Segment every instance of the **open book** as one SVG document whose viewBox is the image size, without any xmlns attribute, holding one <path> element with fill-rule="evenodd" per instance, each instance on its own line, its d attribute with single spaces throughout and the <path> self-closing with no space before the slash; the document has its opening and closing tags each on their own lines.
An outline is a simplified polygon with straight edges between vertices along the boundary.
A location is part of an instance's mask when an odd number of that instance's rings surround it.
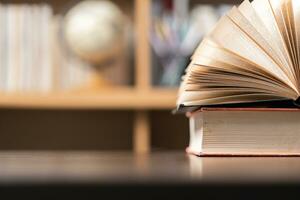
<svg viewBox="0 0 300 200">
<path fill-rule="evenodd" d="M 187 69 L 180 88 L 177 105 L 180 107 L 186 107 L 193 106 L 198 107 L 210 105 L 250 103 L 255 102 L 275 101 L 288 100 L 296 102 L 300 95 L 300 0 L 255 0 L 251 3 L 246 0 L 240 6 L 235 7 L 220 20 L 213 31 L 206 37 L 197 49 L 193 56 L 190 64 Z"/>
</svg>

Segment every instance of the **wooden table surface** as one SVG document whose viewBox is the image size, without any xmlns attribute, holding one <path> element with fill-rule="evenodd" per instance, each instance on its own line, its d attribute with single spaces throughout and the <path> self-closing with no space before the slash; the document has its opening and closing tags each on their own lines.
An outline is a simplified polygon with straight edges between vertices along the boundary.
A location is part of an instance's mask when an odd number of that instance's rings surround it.
<svg viewBox="0 0 300 200">
<path fill-rule="evenodd" d="M 197 183 L 201 184 L 214 183 L 300 183 L 300 157 L 219 157 L 207 157 L 201 158 L 185 154 L 184 152 L 160 152 L 143 155 L 137 155 L 127 152 L 0 152 L 0 184 L 37 183 L 41 184 L 56 183 L 98 183 L 103 184 L 126 183 L 160 183 L 164 184 L 183 183 Z"/>
<path fill-rule="evenodd" d="M 167 199 L 190 199 L 197 198 L 210 200 L 215 199 L 230 200 L 285 199 L 299 197 L 300 175 L 300 157 L 261 157 L 257 158 L 253 157 L 222 157 L 207 157 L 203 158 L 187 155 L 183 152 L 160 152 L 143 155 L 137 155 L 127 152 L 0 152 L 0 199 L 73 199 L 136 199 L 140 200 Z"/>
</svg>

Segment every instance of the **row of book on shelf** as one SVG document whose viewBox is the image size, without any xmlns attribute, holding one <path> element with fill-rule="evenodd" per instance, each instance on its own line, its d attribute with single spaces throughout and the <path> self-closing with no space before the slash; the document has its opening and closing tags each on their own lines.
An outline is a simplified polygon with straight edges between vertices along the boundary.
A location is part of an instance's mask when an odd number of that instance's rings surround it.
<svg viewBox="0 0 300 200">
<path fill-rule="evenodd" d="M 130 72 L 129 68 L 124 66 L 126 62 L 126 56 L 124 56 L 116 62 L 114 67 L 100 67 L 100 69 L 73 55 L 68 49 L 63 37 L 64 19 L 63 15 L 55 15 L 50 5 L 46 4 L 4 4 L 0 6 L 0 25 L 1 29 L 0 36 L 0 92 L 46 92 L 60 90 L 67 90 L 96 82 L 100 84 L 102 79 L 108 80 L 113 83 L 125 84 L 129 82 L 128 73 Z M 154 56 L 153 65 L 153 73 L 152 75 L 154 84 L 174 86 L 179 84 L 180 78 L 191 55 L 196 46 L 207 32 L 212 29 L 216 22 L 222 14 L 229 9 L 230 5 L 221 5 L 215 6 L 199 4 L 190 9 L 187 5 L 188 1 L 175 1 L 174 7 L 170 7 L 160 4 L 165 1 L 153 1 L 152 11 L 153 21 L 151 28 L 150 41 L 156 56 Z"/>
<path fill-rule="evenodd" d="M 96 82 L 101 84 L 102 76 L 107 76 L 111 79 L 121 78 L 116 75 L 116 68 L 121 69 L 120 63 L 114 64 L 119 66 L 112 68 L 104 68 L 99 76 L 99 69 L 85 61 L 73 55 L 68 49 L 63 38 L 63 31 L 64 19 L 63 15 L 55 15 L 51 6 L 47 4 L 4 4 L 0 6 L 0 28 L 1 26 L 0 36 L 0 92 L 35 92 L 44 93 L 52 91 L 69 90 Z M 118 80 L 114 80 L 110 82 L 121 82 Z"/>
</svg>

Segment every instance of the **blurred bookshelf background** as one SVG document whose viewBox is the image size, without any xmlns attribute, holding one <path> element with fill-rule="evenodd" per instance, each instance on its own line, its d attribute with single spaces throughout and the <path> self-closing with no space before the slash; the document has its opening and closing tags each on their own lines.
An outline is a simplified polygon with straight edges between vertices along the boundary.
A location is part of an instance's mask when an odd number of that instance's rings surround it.
<svg viewBox="0 0 300 200">
<path fill-rule="evenodd" d="M 154 150 L 184 149 L 188 143 L 188 121 L 184 116 L 171 114 L 171 110 L 175 108 L 177 91 L 181 78 L 193 52 L 206 33 L 211 30 L 219 18 L 233 5 L 242 2 L 230 0 L 139 0 L 85 1 L 71 0 L 67 1 L 51 0 L 2 0 L 0 8 L 0 130 L 0 150 L 131 150 L 135 152 L 147 152 Z"/>
</svg>

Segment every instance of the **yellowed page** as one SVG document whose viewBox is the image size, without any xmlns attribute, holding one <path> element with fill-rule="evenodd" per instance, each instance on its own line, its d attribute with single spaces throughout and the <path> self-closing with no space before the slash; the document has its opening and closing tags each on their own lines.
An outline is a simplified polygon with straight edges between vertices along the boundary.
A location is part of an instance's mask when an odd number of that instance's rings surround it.
<svg viewBox="0 0 300 200">
<path fill-rule="evenodd" d="M 288 25 L 289 24 L 287 14 L 286 5 L 285 7 L 286 0 L 269 0 L 273 13 L 279 29 L 284 40 L 285 44 L 285 45 L 287 48 L 291 58 L 293 62 L 293 66 L 297 65 L 296 57 L 294 48 L 293 47 L 293 39 L 291 35 L 289 34 Z"/>
<path fill-rule="evenodd" d="M 191 76 L 186 78 L 185 82 L 187 83 L 184 89 L 188 89 L 191 84 L 195 84 L 199 85 L 199 88 L 206 88 L 212 91 L 221 87 L 225 90 L 225 89 L 235 87 L 237 88 L 242 87 L 246 87 L 255 89 L 256 91 L 263 90 L 269 92 L 275 93 L 279 95 L 288 97 L 293 98 L 298 98 L 296 93 L 284 87 L 278 86 L 269 82 L 251 77 L 246 75 L 240 74 L 230 74 L 229 72 L 225 72 L 217 70 L 208 70 L 207 72 L 195 73 Z"/>
<path fill-rule="evenodd" d="M 204 66 L 193 67 L 198 69 L 191 72 L 185 78 L 185 82 L 188 84 L 184 87 L 188 89 L 190 84 L 198 84 L 200 89 L 202 86 L 207 88 L 212 91 L 221 86 L 226 90 L 225 86 L 230 88 L 234 87 L 238 88 L 242 86 L 252 88 L 257 90 L 255 91 L 262 90 L 269 91 L 278 95 L 285 96 L 291 98 L 296 99 L 298 95 L 292 90 L 288 88 L 281 85 L 278 85 L 263 79 L 256 78 L 251 75 L 244 73 L 240 73 L 228 70 L 223 70 L 220 68 L 215 68 Z M 225 64 L 220 62 L 218 63 L 216 62 L 214 66 L 221 65 Z"/>
<path fill-rule="evenodd" d="M 218 75 L 221 78 L 223 74 L 230 75 L 232 80 L 236 79 L 237 80 L 241 80 L 247 77 L 248 79 L 252 79 L 253 83 L 257 83 L 256 88 L 259 88 L 263 86 L 258 83 L 263 83 L 269 87 L 271 87 L 275 90 L 284 90 L 286 94 L 286 95 L 290 95 L 297 96 L 297 93 L 286 85 L 276 83 L 276 82 L 264 78 L 242 71 L 238 71 L 234 70 L 234 68 L 231 69 L 232 66 L 222 62 L 214 61 L 212 66 L 211 64 L 213 63 L 209 59 L 205 60 L 203 58 L 202 65 L 197 66 L 196 64 L 193 68 L 192 68 L 189 74 L 189 77 L 194 77 L 196 80 L 199 76 L 204 75 L 207 77 Z M 226 69 L 225 69 L 221 67 L 226 67 Z"/>
<path fill-rule="evenodd" d="M 202 101 L 206 99 L 213 99 L 222 97 L 227 96 L 232 96 L 236 94 L 237 95 L 244 95 L 248 92 L 242 91 L 188 91 L 185 95 L 181 96 L 181 101 L 184 102 L 189 102 L 201 100 Z"/>
<path fill-rule="evenodd" d="M 283 63 L 279 58 L 277 54 L 267 42 L 256 30 L 249 22 L 239 11 L 237 8 L 231 11 L 228 15 L 230 19 L 240 27 L 249 37 L 250 38 L 267 54 L 270 59 L 272 59 L 281 70 L 289 79 L 294 84 L 292 85 L 297 85 L 295 77 L 290 73 L 289 66 L 287 65 L 283 65 Z"/>
<path fill-rule="evenodd" d="M 242 14 L 246 17 L 251 24 L 264 38 L 276 53 L 276 56 L 282 61 L 284 66 L 288 66 L 289 73 L 296 77 L 295 73 L 293 69 L 293 64 L 288 52 L 285 47 L 283 43 L 284 42 L 281 38 L 277 38 L 277 34 L 272 33 L 266 26 L 263 21 L 255 11 L 251 3 L 247 0 L 245 0 L 238 8 Z"/>
<path fill-rule="evenodd" d="M 293 64 L 294 66 L 293 58 L 290 53 L 290 51 L 285 41 L 287 40 L 283 37 L 283 36 L 279 28 L 283 27 L 282 22 L 279 20 L 277 23 L 275 13 L 276 12 L 279 18 L 280 15 L 278 9 L 275 9 L 276 7 L 280 7 L 281 1 L 282 0 L 275 0 L 273 3 L 273 7 L 271 7 L 269 0 L 256 0 L 251 3 L 251 4 L 256 13 L 262 21 L 268 30 L 270 34 L 270 35 L 279 46 L 286 58 L 290 58 L 289 59 Z M 274 7 L 274 11 L 273 10 Z"/>
<path fill-rule="evenodd" d="M 256 93 L 258 94 L 253 93 L 255 94 L 239 94 L 235 95 L 218 97 L 214 98 L 208 98 L 192 101 L 187 101 L 182 105 L 187 106 L 191 106 L 208 105 L 215 104 L 213 105 L 222 104 L 227 104 L 242 103 L 246 103 L 262 101 L 277 100 L 284 100 L 287 98 L 284 98 L 272 95 L 264 94 Z M 195 99 L 199 99 L 200 95 L 201 97 L 203 95 L 200 93 L 196 94 L 194 94 L 195 98 Z"/>
<path fill-rule="evenodd" d="M 269 58 L 267 54 L 246 34 L 235 24 L 226 16 L 221 19 L 221 20 L 214 30 L 210 35 L 211 38 L 223 47 L 235 53 L 240 56 L 252 61 L 265 70 L 271 72 L 269 73 L 286 83 L 291 87 L 297 90 L 294 85 L 288 77 L 273 60 Z"/>
<path fill-rule="evenodd" d="M 298 0 L 292 0 L 293 16 L 294 28 L 295 34 L 295 38 L 296 44 L 295 44 L 297 51 L 298 63 L 299 65 L 300 59 L 300 26 L 300 1 Z M 300 87 L 299 83 L 300 81 L 300 67 L 298 64 L 297 72 L 297 74 L 299 78 L 298 87 Z"/>
<path fill-rule="evenodd" d="M 290 0 L 285 0 L 285 2 L 282 8 L 282 12 L 285 22 L 288 33 L 290 39 L 291 45 L 293 49 L 293 54 L 295 61 L 294 60 L 295 66 L 294 64 L 295 71 L 298 71 L 300 69 L 297 69 L 299 64 L 298 57 L 298 50 L 296 46 L 296 37 L 295 30 L 294 17 L 292 5 L 292 1 Z M 299 78 L 298 76 L 297 78 Z"/>
<path fill-rule="evenodd" d="M 195 53 L 192 58 L 192 62 L 191 64 L 201 65 L 203 59 L 210 59 L 213 61 L 217 61 L 222 62 L 249 72 L 271 80 L 281 84 L 285 84 L 277 78 L 272 75 L 267 71 L 258 66 L 255 63 L 245 59 L 230 51 L 221 47 L 212 41 L 208 38 L 206 38 L 197 49 Z M 192 70 L 193 68 L 194 67 L 189 67 L 187 71 L 191 68 Z M 222 67 L 226 69 L 225 65 L 220 67 Z"/>
</svg>

